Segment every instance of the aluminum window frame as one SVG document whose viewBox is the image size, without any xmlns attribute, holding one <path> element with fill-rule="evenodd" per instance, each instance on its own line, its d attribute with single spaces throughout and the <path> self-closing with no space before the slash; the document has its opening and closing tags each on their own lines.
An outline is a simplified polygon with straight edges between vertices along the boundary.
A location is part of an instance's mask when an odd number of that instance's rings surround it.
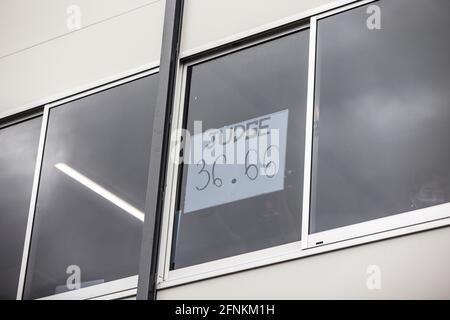
<svg viewBox="0 0 450 320">
<path fill-rule="evenodd" d="M 175 163 L 171 163 L 168 167 L 167 178 L 167 184 L 163 211 L 162 234 L 159 260 L 158 285 L 168 282 L 174 281 L 178 283 L 186 278 L 196 277 L 218 269 L 251 265 L 256 261 L 264 260 L 279 254 L 284 254 L 300 249 L 302 240 L 278 246 L 212 261 L 175 270 L 170 270 L 170 262 L 172 251 L 172 241 L 174 233 L 173 227 L 175 215 L 175 208 L 179 190 L 179 165 Z M 188 107 L 185 100 L 186 94 L 188 68 L 195 65 L 217 58 L 221 57 L 283 37 L 299 32 L 310 29 L 309 21 L 299 21 L 293 26 L 288 26 L 287 29 L 275 30 L 271 30 L 270 34 L 257 35 L 237 45 L 233 45 L 213 53 L 180 60 L 178 67 L 178 74 L 175 106 L 172 119 L 172 127 L 170 141 L 169 159 L 174 159 L 175 155 L 179 154 L 179 150 L 176 146 L 181 137 L 178 129 L 182 129 L 185 118 L 185 114 Z"/>
<path fill-rule="evenodd" d="M 314 150 L 313 139 L 315 118 L 315 98 L 317 46 L 317 27 L 321 19 L 379 1 L 377 0 L 340 0 L 252 30 L 181 53 L 178 62 L 178 71 L 176 81 L 176 94 L 172 118 L 169 159 L 173 158 L 180 150 L 174 147 L 181 137 L 174 134 L 175 130 L 183 128 L 184 113 L 187 107 L 185 99 L 187 84 L 187 67 L 212 59 L 285 35 L 289 32 L 282 29 L 307 20 L 306 27 L 310 29 L 307 109 L 306 117 L 307 121 L 306 131 L 304 180 L 303 191 L 302 226 L 301 241 L 225 258 L 170 271 L 170 260 L 173 247 L 172 240 L 174 228 L 175 206 L 178 189 L 178 165 L 169 164 L 166 175 L 167 181 L 164 203 L 158 266 L 157 289 L 163 289 L 198 281 L 316 255 L 407 235 L 450 226 L 450 213 L 444 209 L 450 204 L 410 211 L 404 213 L 316 233 L 310 234 L 309 227 L 311 200 L 311 187 L 314 164 L 313 160 Z M 271 32 L 275 34 L 262 40 L 253 40 L 265 32 Z M 235 47 L 236 42 L 240 45 Z"/>
<path fill-rule="evenodd" d="M 310 248 L 362 237 L 373 234 L 377 234 L 396 229 L 406 228 L 434 221 L 447 220 L 450 225 L 450 203 L 438 205 L 426 208 L 413 210 L 394 215 L 345 226 L 315 233 L 309 233 L 308 236 L 306 247 Z M 380 1 L 381 0 L 364 0 L 344 7 L 335 9 L 318 15 L 315 19 L 316 26 L 315 28 L 317 31 L 319 21 L 328 17 Z M 318 53 L 317 48 L 317 40 L 318 34 L 316 34 L 316 44 L 314 54 L 316 58 Z M 311 154 L 312 157 L 316 157 L 314 145 Z M 316 65 L 314 60 L 314 70 L 316 70 Z M 313 124 L 317 118 L 314 116 Z M 310 131 L 311 135 L 313 135 L 313 131 Z M 313 75 L 316 76 L 316 71 Z M 310 198 L 312 193 L 310 191 Z M 309 222 L 310 212 L 308 219 Z"/>
<path fill-rule="evenodd" d="M 159 72 L 159 66 L 154 66 L 149 68 L 148 64 L 140 67 L 102 80 L 93 84 L 84 87 L 78 92 L 70 91 L 71 94 L 44 105 L 42 124 L 40 135 L 38 153 L 34 176 L 33 187 L 29 211 L 20 275 L 17 293 L 17 300 L 22 300 L 25 287 L 25 281 L 28 265 L 29 254 L 31 245 L 33 228 L 36 210 L 38 192 L 39 188 L 45 148 L 50 109 L 84 97 L 98 93 L 139 79 Z M 119 279 L 88 287 L 40 298 L 37 300 L 50 300 L 54 299 L 59 300 L 66 299 L 64 300 L 76 299 L 78 300 L 91 299 L 103 296 L 107 296 L 125 291 L 137 289 L 138 281 L 138 275 L 128 277 Z"/>
</svg>

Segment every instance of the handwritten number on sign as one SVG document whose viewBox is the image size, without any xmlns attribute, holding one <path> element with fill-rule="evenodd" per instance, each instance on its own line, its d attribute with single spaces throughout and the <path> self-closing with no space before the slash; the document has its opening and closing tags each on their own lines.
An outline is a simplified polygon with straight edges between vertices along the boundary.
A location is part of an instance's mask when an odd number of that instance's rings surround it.
<svg viewBox="0 0 450 320">
<path fill-rule="evenodd" d="M 211 179 L 211 177 L 210 173 L 206 170 L 205 169 L 206 163 L 204 159 L 201 159 L 197 164 L 198 167 L 202 162 L 203 165 L 201 169 L 198 174 L 200 174 L 205 173 L 207 176 L 207 180 L 206 184 L 202 187 L 196 187 L 197 190 L 200 191 L 204 190 L 209 184 Z"/>
<path fill-rule="evenodd" d="M 226 156 L 222 154 L 216 158 L 212 166 L 211 172 L 206 169 L 206 163 L 204 159 L 200 160 L 197 164 L 197 167 L 202 167 L 198 173 L 200 176 L 201 174 L 205 175 L 206 183 L 202 187 L 196 186 L 197 191 L 202 191 L 206 189 L 209 185 L 211 180 L 216 187 L 221 188 L 224 184 L 223 179 L 216 176 L 216 166 L 220 159 L 223 159 L 223 164 L 226 164 L 227 162 Z M 271 160 L 267 161 L 269 156 L 274 152 L 278 152 L 278 147 L 271 144 L 266 150 L 264 154 L 264 161 L 262 165 L 265 175 L 269 178 L 273 178 L 276 174 L 278 170 L 277 162 Z M 245 174 L 251 181 L 255 181 L 258 177 L 260 172 L 258 166 L 250 161 L 251 153 L 252 151 L 257 157 L 257 152 L 254 148 L 247 151 L 245 158 Z"/>
<path fill-rule="evenodd" d="M 270 154 L 272 157 L 272 148 L 276 149 L 278 153 L 278 147 L 272 145 L 267 148 L 265 153 L 264 156 L 264 165 L 265 173 L 268 178 L 273 178 L 276 174 L 278 170 L 276 162 L 273 161 L 265 162 L 270 150 Z M 272 166 L 273 170 L 271 171 L 269 171 L 269 167 Z"/>
<path fill-rule="evenodd" d="M 212 172 L 213 182 L 216 187 L 222 187 L 223 184 L 223 180 L 215 177 L 215 168 L 217 161 L 221 158 L 225 159 L 224 160 L 224 164 L 226 164 L 226 156 L 224 155 L 220 155 L 215 161 L 212 168 Z"/>
</svg>

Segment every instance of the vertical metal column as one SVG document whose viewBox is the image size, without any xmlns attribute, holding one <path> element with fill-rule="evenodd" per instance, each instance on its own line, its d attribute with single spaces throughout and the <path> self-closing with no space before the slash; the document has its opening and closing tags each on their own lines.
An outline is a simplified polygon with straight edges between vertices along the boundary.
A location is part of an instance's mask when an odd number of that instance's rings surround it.
<svg viewBox="0 0 450 320">
<path fill-rule="evenodd" d="M 166 0 L 164 23 L 159 72 L 159 86 L 153 126 L 153 132 L 146 201 L 145 216 L 140 261 L 137 299 L 144 300 L 156 300 L 156 287 L 158 254 L 165 184 L 165 177 L 168 154 L 168 143 L 170 131 L 170 120 L 173 106 L 181 31 L 184 0 Z"/>
</svg>

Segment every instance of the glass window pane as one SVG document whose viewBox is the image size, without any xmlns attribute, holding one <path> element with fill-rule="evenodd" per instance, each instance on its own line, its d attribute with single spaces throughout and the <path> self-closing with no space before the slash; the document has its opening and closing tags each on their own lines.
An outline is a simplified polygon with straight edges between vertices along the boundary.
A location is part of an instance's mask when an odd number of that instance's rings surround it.
<svg viewBox="0 0 450 320">
<path fill-rule="evenodd" d="M 450 202 L 450 152 L 448 145 L 450 134 L 450 45 L 448 33 L 450 29 L 450 2 L 445 0 L 390 0 L 372 3 L 375 7 L 364 6 L 320 20 L 318 24 L 316 115 L 318 126 L 314 143 L 316 150 L 315 159 L 314 188 L 310 230 L 313 233 Z M 377 6 L 380 14 L 380 30 L 376 29 Z"/>
<path fill-rule="evenodd" d="M 153 115 L 156 102 L 157 84 L 157 75 L 151 75 L 50 109 L 45 148 L 26 283 L 25 299 L 38 298 L 136 275 L 138 271 L 139 257 L 152 134 Z"/>
<path fill-rule="evenodd" d="M 16 299 L 23 251 L 34 173 L 41 126 L 42 116 L 0 129 L 0 300 L 7 299 Z"/>
<path fill-rule="evenodd" d="M 191 134 L 195 134 L 194 121 L 201 121 L 201 132 L 218 128 L 224 143 L 227 150 L 215 154 L 216 165 L 210 162 L 203 167 L 202 160 L 194 159 L 182 167 L 179 204 L 174 233 L 174 247 L 172 251 L 172 269 L 176 269 L 293 242 L 300 241 L 303 173 L 309 30 L 298 32 L 188 67 L 187 128 Z M 249 144 L 243 149 L 238 149 L 237 137 L 247 130 L 255 132 L 258 137 L 264 136 L 264 129 L 279 131 L 279 164 L 276 174 L 264 174 L 263 164 L 273 171 L 275 166 L 260 158 L 252 162 L 249 155 L 266 151 L 274 140 L 272 134 L 268 145 L 264 148 L 260 145 L 252 152 Z M 227 152 L 234 148 L 236 152 L 233 159 Z M 195 144 L 195 138 L 191 138 L 191 146 Z M 204 153 L 206 145 L 200 146 Z M 244 136 L 243 142 L 250 136 Z"/>
</svg>

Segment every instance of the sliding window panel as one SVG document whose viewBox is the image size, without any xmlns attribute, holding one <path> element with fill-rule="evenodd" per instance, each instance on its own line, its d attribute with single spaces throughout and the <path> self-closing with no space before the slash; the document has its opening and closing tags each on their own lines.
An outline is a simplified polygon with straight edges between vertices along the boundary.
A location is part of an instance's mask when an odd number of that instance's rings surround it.
<svg viewBox="0 0 450 320">
<path fill-rule="evenodd" d="M 143 224 L 153 120 L 158 81 L 157 75 L 151 75 L 50 108 L 44 154 L 35 215 L 30 255 L 28 263 L 24 299 L 40 298 L 137 275 Z"/>
<path fill-rule="evenodd" d="M 342 227 L 440 205 L 448 213 L 450 198 L 450 150 L 448 146 L 450 135 L 450 45 L 448 32 L 450 28 L 450 2 L 445 0 L 389 0 L 379 1 L 318 20 L 317 65 L 315 119 L 314 161 L 312 207 L 309 232 L 314 233 Z"/>
<path fill-rule="evenodd" d="M 309 29 L 305 29 L 246 48 L 204 61 L 197 61 L 187 67 L 187 91 L 185 99 L 185 123 L 191 137 L 189 147 L 185 145 L 184 163 L 180 169 L 180 187 L 174 229 L 171 269 L 177 269 L 299 241 L 301 237 L 301 219 L 307 86 Z M 214 145 L 220 149 L 210 152 Z"/>
<path fill-rule="evenodd" d="M 36 161 L 41 127 L 42 117 L 32 119 L 0 129 L 0 299 L 16 299 L 26 230 Z"/>
</svg>

